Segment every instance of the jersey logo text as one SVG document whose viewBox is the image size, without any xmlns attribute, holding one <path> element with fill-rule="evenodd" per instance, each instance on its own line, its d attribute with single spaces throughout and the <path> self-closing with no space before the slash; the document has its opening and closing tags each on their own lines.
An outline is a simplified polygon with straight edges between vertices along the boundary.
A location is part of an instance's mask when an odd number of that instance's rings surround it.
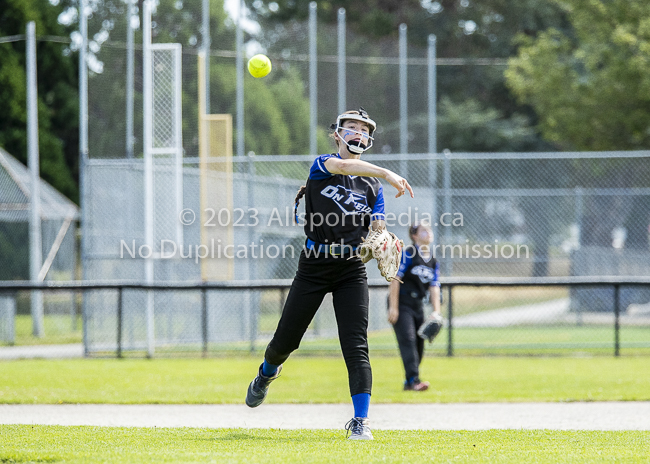
<svg viewBox="0 0 650 464">
<path fill-rule="evenodd" d="M 434 271 L 430 266 L 419 265 L 412 268 L 411 273 L 419 277 L 420 281 L 423 283 L 429 283 L 433 280 L 434 276 Z"/>
<path fill-rule="evenodd" d="M 346 188 L 340 185 L 334 186 L 330 185 L 323 189 L 320 193 L 324 196 L 333 200 L 336 204 L 343 212 L 346 215 L 370 214 L 372 210 L 368 205 L 366 196 L 363 195 Z"/>
</svg>

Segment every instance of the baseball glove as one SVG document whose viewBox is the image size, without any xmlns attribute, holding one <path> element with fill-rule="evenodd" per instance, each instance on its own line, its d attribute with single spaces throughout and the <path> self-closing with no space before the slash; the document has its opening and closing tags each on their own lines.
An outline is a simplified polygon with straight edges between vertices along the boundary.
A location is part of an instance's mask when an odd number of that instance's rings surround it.
<svg viewBox="0 0 650 464">
<path fill-rule="evenodd" d="M 401 260 L 402 250 L 404 246 L 403 242 L 394 234 L 384 228 L 377 230 L 370 230 L 366 238 L 362 239 L 362 243 L 358 248 L 358 254 L 365 264 L 373 258 L 377 259 L 379 269 L 382 275 L 388 281 L 397 280 L 403 282 L 396 276 Z"/>
<path fill-rule="evenodd" d="M 419 328 L 417 333 L 419 337 L 426 340 L 427 339 L 431 343 L 439 333 L 444 325 L 444 321 L 442 317 L 437 313 L 433 313 Z"/>
</svg>

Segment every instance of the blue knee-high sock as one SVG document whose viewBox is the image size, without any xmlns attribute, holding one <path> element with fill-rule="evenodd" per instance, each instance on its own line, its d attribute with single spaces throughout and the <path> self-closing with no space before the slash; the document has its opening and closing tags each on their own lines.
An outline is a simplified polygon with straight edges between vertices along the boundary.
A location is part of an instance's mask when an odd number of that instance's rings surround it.
<svg viewBox="0 0 650 464">
<path fill-rule="evenodd" d="M 370 393 L 359 393 L 351 397 L 353 402 L 354 410 L 354 417 L 363 418 L 368 418 L 368 413 L 370 401 Z"/>
<path fill-rule="evenodd" d="M 262 367 L 262 372 L 264 376 L 268 377 L 272 376 L 276 373 L 279 366 L 280 365 L 276 365 L 270 364 L 265 358 Z"/>
</svg>

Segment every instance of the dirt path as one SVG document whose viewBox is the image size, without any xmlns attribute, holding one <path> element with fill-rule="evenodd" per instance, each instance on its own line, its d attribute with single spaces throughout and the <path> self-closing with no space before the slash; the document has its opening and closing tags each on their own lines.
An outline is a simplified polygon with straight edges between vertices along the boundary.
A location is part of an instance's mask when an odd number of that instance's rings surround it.
<svg viewBox="0 0 650 464">
<path fill-rule="evenodd" d="M 271 404 L 252 409 L 242 405 L 0 405 L 0 424 L 88 425 L 105 426 L 237 428 L 320 429 L 341 429 L 352 415 L 352 406 L 347 404 L 287 405 Z M 421 429 L 432 430 L 538 429 L 573 430 L 650 430 L 650 402 L 582 402 L 578 403 L 499 403 L 449 404 L 371 404 L 370 415 L 372 429 L 397 430 Z"/>
</svg>

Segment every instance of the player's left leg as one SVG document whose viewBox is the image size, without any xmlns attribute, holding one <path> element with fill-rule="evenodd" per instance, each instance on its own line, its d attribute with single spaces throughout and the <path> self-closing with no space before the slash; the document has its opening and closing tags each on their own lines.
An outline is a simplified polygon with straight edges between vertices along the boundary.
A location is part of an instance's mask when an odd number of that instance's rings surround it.
<svg viewBox="0 0 650 464">
<path fill-rule="evenodd" d="M 367 338 L 368 316 L 368 291 L 365 267 L 359 260 L 360 266 L 351 266 L 354 272 L 344 272 L 338 281 L 333 292 L 333 300 L 341 347 L 348 371 L 350 391 L 354 407 L 354 418 L 348 423 L 347 428 L 351 434 L 349 438 L 362 440 L 373 439 L 368 423 L 368 413 L 372 384 L 372 373 L 369 359 Z"/>
<path fill-rule="evenodd" d="M 424 353 L 425 340 L 417 335 L 416 337 L 416 348 L 418 356 L 417 360 L 418 370 L 418 380 L 419 378 L 419 368 L 422 362 Z M 429 382 L 425 381 L 419 380 L 418 384 L 413 384 L 413 390 L 418 391 L 424 391 L 428 389 L 430 385 Z M 416 314 L 415 321 L 415 327 L 420 327 L 424 323 L 425 319 L 424 311 L 420 307 L 420 311 Z"/>
<path fill-rule="evenodd" d="M 419 316 L 417 307 L 403 303 L 399 307 L 399 317 L 394 326 L 400 352 L 404 366 L 406 380 L 404 384 L 404 390 L 425 391 L 429 386 L 428 382 L 421 382 L 419 376 L 419 367 L 421 360 L 423 348 L 423 340 L 417 336 L 417 329 L 422 320 Z"/>
<path fill-rule="evenodd" d="M 328 290 L 327 275 L 319 275 L 318 273 L 327 272 L 327 265 L 309 262 L 301 256 L 298 272 L 293 282 L 285 303 L 282 314 L 274 335 L 265 352 L 264 361 L 260 367 L 257 375 L 250 384 L 246 396 L 246 404 L 250 407 L 256 407 L 262 404 L 265 400 L 270 383 L 278 377 L 283 364 L 293 351 L 297 349 L 303 336 Z M 310 276 L 316 276 L 316 282 L 312 280 Z M 317 270 L 309 270 L 315 266 Z"/>
</svg>

